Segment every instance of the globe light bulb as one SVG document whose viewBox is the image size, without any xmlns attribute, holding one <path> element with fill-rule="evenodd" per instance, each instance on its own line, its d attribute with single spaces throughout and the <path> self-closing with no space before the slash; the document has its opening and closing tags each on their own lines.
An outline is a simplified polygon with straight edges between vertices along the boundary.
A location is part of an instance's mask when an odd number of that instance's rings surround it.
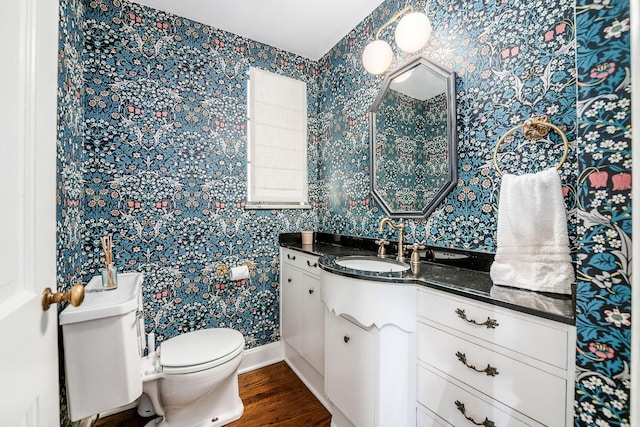
<svg viewBox="0 0 640 427">
<path fill-rule="evenodd" d="M 367 45 L 363 52 L 362 61 L 365 68 L 369 73 L 377 75 L 386 71 L 392 63 L 393 56 L 393 52 L 390 46 L 386 41 L 377 39 Z"/>
<path fill-rule="evenodd" d="M 424 13 L 418 12 L 412 12 L 401 18 L 396 27 L 395 34 L 395 40 L 398 47 L 404 51 L 410 53 L 418 51 L 428 42 L 432 29 L 431 24 L 428 18 Z"/>
</svg>

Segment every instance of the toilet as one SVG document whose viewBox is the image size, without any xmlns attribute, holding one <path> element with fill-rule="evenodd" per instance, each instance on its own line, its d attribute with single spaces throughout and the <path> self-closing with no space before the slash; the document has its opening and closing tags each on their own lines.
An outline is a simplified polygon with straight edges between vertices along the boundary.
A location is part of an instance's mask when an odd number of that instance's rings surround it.
<svg viewBox="0 0 640 427">
<path fill-rule="evenodd" d="M 164 417 L 158 425 L 153 420 L 146 426 L 218 426 L 239 419 L 243 412 L 243 404 L 239 397 L 237 371 L 243 355 L 244 339 L 241 333 L 232 329 L 224 328 L 215 328 L 195 331 L 174 337 L 160 344 L 159 354 L 148 358 L 143 381 L 143 391 L 149 398 L 157 414 Z"/>
<path fill-rule="evenodd" d="M 102 291 L 100 278 L 93 278 L 85 288 L 85 299 L 79 307 L 68 306 L 60 314 L 59 321 L 62 329 L 69 415 L 72 422 L 134 403 L 144 392 L 159 417 L 150 421 L 147 426 L 170 427 L 174 426 L 187 427 L 221 426 L 241 418 L 244 408 L 238 390 L 238 369 L 243 356 L 245 342 L 241 332 L 227 328 L 214 328 L 197 330 L 173 337 L 161 343 L 158 349 L 143 357 L 146 344 L 142 314 L 142 289 L 143 275 L 139 273 L 126 273 L 118 275 L 118 288 Z"/>
</svg>

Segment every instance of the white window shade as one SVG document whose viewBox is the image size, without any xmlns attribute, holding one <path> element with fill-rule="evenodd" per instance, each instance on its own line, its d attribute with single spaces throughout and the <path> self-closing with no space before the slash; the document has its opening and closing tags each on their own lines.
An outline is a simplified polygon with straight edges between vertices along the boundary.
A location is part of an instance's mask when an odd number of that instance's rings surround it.
<svg viewBox="0 0 640 427">
<path fill-rule="evenodd" d="M 307 98 L 306 83 L 293 79 L 251 67 L 248 99 L 249 111 L 248 207 L 308 207 L 307 162 Z"/>
</svg>

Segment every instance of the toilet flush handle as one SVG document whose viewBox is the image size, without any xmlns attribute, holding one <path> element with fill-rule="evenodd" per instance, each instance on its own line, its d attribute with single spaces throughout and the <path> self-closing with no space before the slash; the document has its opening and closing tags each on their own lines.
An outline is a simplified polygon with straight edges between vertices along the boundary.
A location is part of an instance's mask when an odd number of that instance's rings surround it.
<svg viewBox="0 0 640 427">
<path fill-rule="evenodd" d="M 51 304 L 60 303 L 63 301 L 69 301 L 72 306 L 79 306 L 83 302 L 85 293 L 83 284 L 75 284 L 70 291 L 64 293 L 58 292 L 53 293 L 50 287 L 45 288 L 42 295 L 42 305 L 43 311 L 47 311 Z"/>
</svg>

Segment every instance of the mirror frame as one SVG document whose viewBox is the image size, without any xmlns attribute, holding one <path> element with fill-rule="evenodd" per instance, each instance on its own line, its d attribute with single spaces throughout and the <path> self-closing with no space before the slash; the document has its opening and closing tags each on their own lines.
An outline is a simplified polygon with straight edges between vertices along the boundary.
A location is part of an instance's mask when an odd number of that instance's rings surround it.
<svg viewBox="0 0 640 427">
<path fill-rule="evenodd" d="M 370 158 L 371 162 L 370 179 L 370 191 L 376 201 L 380 204 L 387 215 L 393 218 L 427 218 L 457 184 L 458 175 L 457 170 L 457 132 L 456 128 L 457 114 L 455 82 L 456 78 L 455 73 L 424 57 L 420 56 L 411 60 L 392 71 L 386 78 L 375 100 L 369 110 Z M 393 79 L 420 65 L 424 66 L 434 73 L 440 76 L 445 80 L 447 105 L 447 134 L 449 179 L 427 205 L 421 211 L 394 211 L 378 192 L 376 182 L 376 146 L 375 142 L 376 132 L 376 113 L 385 96 L 387 90 L 390 86 Z"/>
</svg>

